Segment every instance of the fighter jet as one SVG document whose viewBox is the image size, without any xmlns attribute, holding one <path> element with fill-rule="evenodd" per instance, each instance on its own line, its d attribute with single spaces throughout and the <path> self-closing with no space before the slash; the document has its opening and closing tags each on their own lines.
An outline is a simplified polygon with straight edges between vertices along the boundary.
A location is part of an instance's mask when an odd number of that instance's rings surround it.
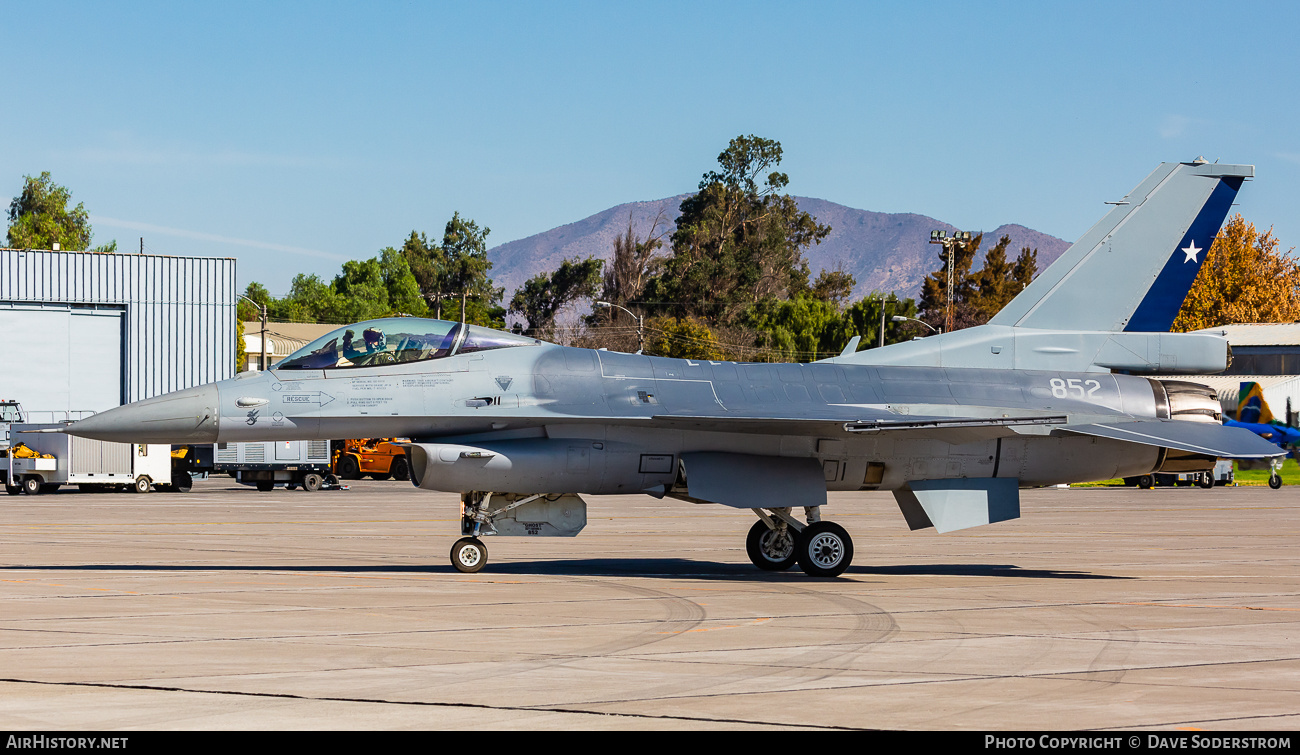
<svg viewBox="0 0 1300 755">
<path fill-rule="evenodd" d="M 407 452 L 415 486 L 461 494 L 461 537 L 452 548 L 451 561 L 460 572 L 477 572 L 488 560 L 485 535 L 575 536 L 587 522 L 584 496 L 636 493 L 753 510 L 756 519 L 745 540 L 748 557 L 763 571 L 798 567 L 812 576 L 837 576 L 850 566 L 855 548 L 847 530 L 821 517 L 828 491 L 892 491 L 908 527 L 946 532 L 1018 518 L 1020 488 L 1175 471 L 1209 470 L 1218 457 L 1269 458 L 1281 450 L 1246 430 L 1224 427 L 1215 392 L 1192 381 L 1150 379 L 1141 375 L 1217 372 L 1227 365 L 1227 342 L 1215 335 L 1166 333 L 1250 167 L 1196 162 L 1162 164 L 987 325 L 806 364 L 737 363 L 678 359 L 568 347 L 470 325 L 429 319 L 388 318 L 343 327 L 307 345 L 267 370 L 130 404 L 76 422 L 66 432 L 90 438 L 141 443 L 195 443 L 364 437 L 411 437 Z"/>
</svg>

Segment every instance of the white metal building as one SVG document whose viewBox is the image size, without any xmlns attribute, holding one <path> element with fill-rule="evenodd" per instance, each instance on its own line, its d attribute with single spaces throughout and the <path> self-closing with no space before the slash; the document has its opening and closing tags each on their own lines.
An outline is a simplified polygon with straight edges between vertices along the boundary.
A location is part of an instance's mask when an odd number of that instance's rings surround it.
<svg viewBox="0 0 1300 755">
<path fill-rule="evenodd" d="M 18 399 L 38 422 L 95 411 L 232 376 L 235 368 L 236 277 L 234 259 L 32 250 L 0 249 L 0 399 Z"/>
</svg>

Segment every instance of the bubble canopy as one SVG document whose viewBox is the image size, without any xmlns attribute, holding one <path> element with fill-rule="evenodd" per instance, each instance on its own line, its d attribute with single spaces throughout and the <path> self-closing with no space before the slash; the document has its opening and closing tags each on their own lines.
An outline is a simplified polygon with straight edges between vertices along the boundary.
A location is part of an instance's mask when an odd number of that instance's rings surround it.
<svg viewBox="0 0 1300 755">
<path fill-rule="evenodd" d="M 481 351 L 538 344 L 534 339 L 478 326 L 431 319 L 402 317 L 366 321 L 340 328 L 321 337 L 298 350 L 274 366 L 276 370 L 354 368 L 422 361 Z"/>
</svg>

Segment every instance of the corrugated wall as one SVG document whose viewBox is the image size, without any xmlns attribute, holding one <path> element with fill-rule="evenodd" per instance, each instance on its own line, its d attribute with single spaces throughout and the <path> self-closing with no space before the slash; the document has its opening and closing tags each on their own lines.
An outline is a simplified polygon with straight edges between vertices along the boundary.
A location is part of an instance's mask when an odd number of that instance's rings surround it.
<svg viewBox="0 0 1300 755">
<path fill-rule="evenodd" d="M 0 303 L 99 304 L 125 307 L 122 360 L 126 401 L 134 401 L 231 377 L 234 373 L 237 284 L 234 258 L 199 258 L 125 254 L 104 254 L 0 249 Z"/>
</svg>

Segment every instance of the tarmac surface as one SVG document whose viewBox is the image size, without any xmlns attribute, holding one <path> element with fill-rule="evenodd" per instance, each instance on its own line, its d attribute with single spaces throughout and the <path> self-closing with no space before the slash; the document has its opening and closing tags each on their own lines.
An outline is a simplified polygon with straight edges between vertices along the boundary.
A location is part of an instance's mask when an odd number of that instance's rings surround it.
<svg viewBox="0 0 1300 755">
<path fill-rule="evenodd" d="M 635 496 L 590 498 L 588 528 L 577 538 L 489 538 L 490 563 L 477 575 L 454 572 L 447 554 L 459 531 L 457 497 L 414 490 L 408 483 L 361 481 L 347 491 L 258 491 L 215 477 L 186 494 L 60 494 L 0 498 L 0 728 L 8 730 L 519 729 L 1292 730 L 1300 727 L 1300 488 L 1050 489 L 1024 491 L 1020 520 L 945 535 L 909 531 L 890 494 L 833 494 L 822 516 L 846 526 L 856 543 L 855 565 L 839 579 L 765 573 L 751 566 L 743 550 L 750 512 Z"/>
</svg>

